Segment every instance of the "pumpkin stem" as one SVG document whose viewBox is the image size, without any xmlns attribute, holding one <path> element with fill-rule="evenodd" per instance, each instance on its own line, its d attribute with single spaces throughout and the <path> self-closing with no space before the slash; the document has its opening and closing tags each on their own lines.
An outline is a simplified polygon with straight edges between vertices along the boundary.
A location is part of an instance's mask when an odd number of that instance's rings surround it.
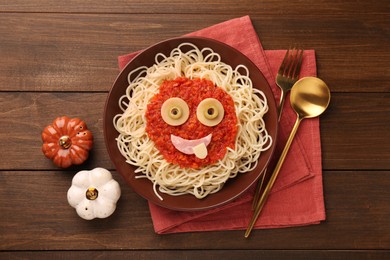
<svg viewBox="0 0 390 260">
<path fill-rule="evenodd" d="M 86 198 L 89 200 L 93 200 L 97 199 L 98 195 L 98 190 L 95 188 L 88 188 L 86 192 Z"/>
<path fill-rule="evenodd" d="M 72 144 L 71 140 L 69 136 L 65 135 L 65 136 L 60 137 L 59 142 L 58 142 L 61 147 L 65 149 L 68 149 L 71 145 Z"/>
</svg>

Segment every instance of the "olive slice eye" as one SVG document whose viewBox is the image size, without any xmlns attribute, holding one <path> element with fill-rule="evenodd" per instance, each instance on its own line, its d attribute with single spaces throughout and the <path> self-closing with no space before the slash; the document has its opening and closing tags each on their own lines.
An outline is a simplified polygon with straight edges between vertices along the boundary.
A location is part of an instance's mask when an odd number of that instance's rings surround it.
<svg viewBox="0 0 390 260">
<path fill-rule="evenodd" d="M 199 104 L 197 108 L 197 117 L 199 121 L 203 124 L 207 126 L 215 126 L 219 124 L 222 120 L 224 116 L 224 109 L 222 104 L 217 99 L 211 98 L 207 98 L 202 101 Z"/>
<path fill-rule="evenodd" d="M 173 126 L 177 126 L 182 124 L 186 122 L 189 116 L 189 108 L 187 104 L 184 100 L 180 98 L 174 97 L 175 98 L 170 98 L 164 102 L 161 108 L 161 115 L 164 121 L 168 124 Z"/>
</svg>

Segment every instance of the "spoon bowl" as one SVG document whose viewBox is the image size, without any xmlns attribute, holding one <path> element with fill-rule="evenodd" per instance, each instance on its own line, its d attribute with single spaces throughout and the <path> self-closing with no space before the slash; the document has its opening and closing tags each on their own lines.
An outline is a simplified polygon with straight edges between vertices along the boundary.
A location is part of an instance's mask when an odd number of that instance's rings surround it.
<svg viewBox="0 0 390 260">
<path fill-rule="evenodd" d="M 293 87 L 291 91 L 290 98 L 291 105 L 300 118 L 311 118 L 316 117 L 323 113 L 329 105 L 330 101 L 330 91 L 327 85 L 321 79 L 314 77 L 305 77 L 296 82 Z"/>
</svg>

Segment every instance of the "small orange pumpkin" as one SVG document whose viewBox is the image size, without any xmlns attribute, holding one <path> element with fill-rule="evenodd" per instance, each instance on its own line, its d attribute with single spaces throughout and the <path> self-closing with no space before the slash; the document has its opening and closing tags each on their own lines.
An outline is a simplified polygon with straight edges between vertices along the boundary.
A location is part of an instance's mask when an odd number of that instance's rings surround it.
<svg viewBox="0 0 390 260">
<path fill-rule="evenodd" d="M 53 161 L 58 167 L 66 168 L 74 164 L 77 165 L 82 164 L 88 157 L 89 151 L 92 147 L 93 141 L 93 135 L 87 128 L 85 122 L 78 118 L 73 118 L 71 119 L 66 116 L 62 116 L 55 119 L 52 124 L 45 128 L 42 133 L 42 139 L 43 141 L 42 150 L 45 156 Z"/>
</svg>

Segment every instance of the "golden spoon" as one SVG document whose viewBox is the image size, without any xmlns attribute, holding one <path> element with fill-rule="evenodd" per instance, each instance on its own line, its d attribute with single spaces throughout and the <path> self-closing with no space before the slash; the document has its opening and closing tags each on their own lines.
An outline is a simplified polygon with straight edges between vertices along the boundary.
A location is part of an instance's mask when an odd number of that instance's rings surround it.
<svg viewBox="0 0 390 260">
<path fill-rule="evenodd" d="M 277 177 L 286 156 L 300 124 L 303 119 L 316 117 L 323 113 L 329 105 L 330 99 L 330 91 L 327 85 L 321 79 L 314 77 L 304 77 L 295 83 L 291 90 L 290 99 L 291 106 L 297 114 L 297 118 L 290 135 L 285 146 L 277 164 L 263 193 L 259 201 L 256 206 L 254 213 L 244 236 L 247 238 L 252 230 L 256 221 L 257 220 Z"/>
</svg>

